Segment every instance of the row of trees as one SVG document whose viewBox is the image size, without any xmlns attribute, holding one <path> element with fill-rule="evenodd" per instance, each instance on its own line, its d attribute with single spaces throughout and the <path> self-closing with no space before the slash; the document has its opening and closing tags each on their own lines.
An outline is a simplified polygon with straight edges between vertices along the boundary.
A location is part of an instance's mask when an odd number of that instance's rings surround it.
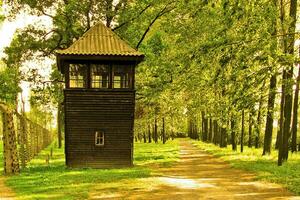
<svg viewBox="0 0 300 200">
<path fill-rule="evenodd" d="M 31 25 L 17 33 L 10 47 L 6 49 L 7 56 L 4 63 L 19 73 L 21 65 L 28 60 L 47 57 L 53 59 L 55 50 L 67 47 L 93 25 L 101 21 L 138 49 L 146 54 L 146 60 L 137 68 L 136 83 L 137 94 L 136 119 L 136 135 L 143 135 L 147 133 L 164 132 L 169 135 L 187 131 L 191 137 L 222 144 L 223 147 L 230 142 L 235 150 L 238 143 L 265 147 L 263 154 L 269 154 L 272 148 L 272 138 L 277 138 L 277 146 L 279 150 L 278 165 L 288 159 L 288 150 L 296 151 L 297 139 L 298 79 L 298 75 L 294 75 L 298 61 L 297 49 L 293 48 L 298 35 L 295 30 L 297 15 L 297 0 L 234 0 L 219 0 L 215 1 L 205 0 L 145 0 L 133 1 L 121 0 L 116 2 L 111 0 L 99 1 L 90 0 L 76 1 L 68 0 L 52 1 L 52 0 L 11 1 L 11 18 L 21 11 L 26 11 L 33 15 L 49 17 L 52 21 L 50 29 Z M 62 107 L 62 78 L 53 65 L 53 72 L 49 81 L 33 78 L 39 74 L 32 74 L 29 79 L 36 83 L 35 101 L 55 105 L 60 111 Z M 155 131 L 159 122 L 164 131 Z M 17 73 L 17 80 L 28 78 Z M 277 126 L 273 127 L 274 122 L 278 122 Z M 272 133 L 276 127 L 277 134 Z M 63 112 L 57 112 L 59 116 Z"/>
<path fill-rule="evenodd" d="M 139 106 L 143 108 L 143 114 L 138 116 L 137 123 L 141 125 L 149 118 L 153 124 L 155 117 L 169 119 L 169 132 L 187 130 L 190 137 L 216 143 L 224 148 L 228 143 L 232 145 L 233 150 L 237 150 L 237 144 L 241 144 L 241 151 L 243 151 L 243 145 L 263 147 L 263 155 L 270 154 L 274 144 L 279 151 L 278 160 L 278 166 L 287 160 L 289 150 L 296 153 L 299 136 L 297 136 L 299 79 L 298 66 L 298 47 L 295 49 L 295 41 L 298 37 L 296 30 L 297 10 L 298 6 L 296 0 L 284 1 L 231 1 L 223 0 L 219 1 L 193 1 L 177 3 L 173 11 L 159 21 L 143 47 L 147 55 L 146 61 L 138 70 L 138 78 Z M 179 123 L 171 124 L 172 120 L 177 118 L 182 119 Z M 147 131 L 147 126 L 144 126 L 143 131 Z"/>
</svg>

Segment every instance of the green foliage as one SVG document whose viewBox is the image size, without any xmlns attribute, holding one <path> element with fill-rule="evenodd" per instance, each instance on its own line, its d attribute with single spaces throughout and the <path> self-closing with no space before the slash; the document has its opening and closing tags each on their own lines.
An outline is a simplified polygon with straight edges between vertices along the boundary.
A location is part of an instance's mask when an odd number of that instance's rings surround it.
<svg viewBox="0 0 300 200">
<path fill-rule="evenodd" d="M 165 145 L 161 144 L 152 145 L 139 143 L 135 143 L 134 161 L 135 167 L 119 169 L 67 169 L 65 166 L 64 154 L 63 149 L 57 149 L 55 143 L 39 154 L 36 158 L 31 161 L 27 169 L 23 170 L 20 175 L 9 177 L 6 183 L 8 186 L 12 187 L 17 194 L 18 198 L 26 200 L 35 199 L 87 199 L 89 191 L 101 183 L 113 184 L 125 179 L 132 180 L 151 176 L 151 171 L 147 165 L 151 163 L 169 164 L 177 160 L 179 155 L 178 148 L 178 141 L 176 140 Z M 50 164 L 48 167 L 45 163 L 46 154 L 50 154 L 50 148 L 53 148 L 53 156 L 50 160 Z"/>
<path fill-rule="evenodd" d="M 15 104 L 18 92 L 22 91 L 18 85 L 18 81 L 17 83 L 16 80 L 18 76 L 18 71 L 14 68 L 5 68 L 1 70 L 0 71 L 0 86 L 1 84 L 0 91 L 0 100 L 6 102 L 10 104 Z"/>
<path fill-rule="evenodd" d="M 291 154 L 289 159 L 290 161 L 286 163 L 281 167 L 276 166 L 277 160 L 277 152 L 273 152 L 270 156 L 261 156 L 261 149 L 254 149 L 246 147 L 245 148 L 243 153 L 231 150 L 231 147 L 223 148 L 216 147 L 212 144 L 203 143 L 203 142 L 194 141 L 193 143 L 197 145 L 198 147 L 223 159 L 229 162 L 231 166 L 241 169 L 247 170 L 253 172 L 257 175 L 257 179 L 281 184 L 288 189 L 298 195 L 300 194 L 300 190 L 299 186 L 300 182 L 300 156 L 296 154 Z"/>
<path fill-rule="evenodd" d="M 0 26 L 1 24 L 5 19 L 5 17 L 2 12 L 3 1 L 1 0 L 0 1 Z"/>
</svg>

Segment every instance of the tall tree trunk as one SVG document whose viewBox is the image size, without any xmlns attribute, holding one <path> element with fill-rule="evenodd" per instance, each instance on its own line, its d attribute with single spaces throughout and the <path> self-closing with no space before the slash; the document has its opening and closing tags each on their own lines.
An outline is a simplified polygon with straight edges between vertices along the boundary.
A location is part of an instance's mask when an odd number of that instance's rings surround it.
<svg viewBox="0 0 300 200">
<path fill-rule="evenodd" d="M 3 158 L 4 164 L 4 173 L 7 174 L 14 174 L 19 173 L 20 169 L 19 162 L 19 158 L 17 149 L 16 132 L 15 134 L 13 115 L 7 108 L 1 108 L 1 110 L 3 110 L 3 153 L 4 160 Z"/>
<path fill-rule="evenodd" d="M 252 146 L 252 125 L 253 127 L 252 123 L 253 123 L 251 111 L 249 113 L 249 118 L 248 127 L 249 125 L 248 132 L 248 147 L 251 148 Z"/>
<path fill-rule="evenodd" d="M 151 127 L 149 123 L 148 126 L 148 143 L 151 143 L 152 141 L 151 131 Z"/>
<path fill-rule="evenodd" d="M 268 102 L 268 109 L 267 113 L 266 126 L 264 140 L 263 155 L 270 154 L 271 150 L 272 136 L 273 129 L 274 111 L 274 107 L 276 95 L 276 76 L 274 73 L 270 79 L 270 84 Z"/>
<path fill-rule="evenodd" d="M 213 125 L 212 120 L 210 117 L 209 122 L 209 130 L 208 141 L 211 142 L 212 142 L 213 134 L 213 127 L 212 123 Z"/>
<path fill-rule="evenodd" d="M 165 144 L 166 140 L 165 127 L 165 118 L 163 118 L 162 121 L 162 136 L 163 144 Z"/>
<path fill-rule="evenodd" d="M 275 149 L 278 149 L 278 151 L 281 146 L 282 148 L 282 143 L 283 127 L 283 123 L 284 111 L 283 113 L 284 109 L 284 100 L 285 86 L 286 85 L 282 84 L 281 89 L 282 90 L 281 95 L 280 110 L 279 127 L 278 131 L 277 132 L 276 142 Z M 283 78 L 281 79 L 284 79 L 285 73 L 286 72 L 283 72 L 282 76 Z M 280 150 L 279 153 L 280 154 L 281 154 Z"/>
<path fill-rule="evenodd" d="M 154 139 L 155 143 L 158 143 L 158 138 L 157 125 L 157 118 L 155 115 L 154 124 Z"/>
<path fill-rule="evenodd" d="M 240 143 L 241 146 L 241 152 L 243 152 L 244 146 L 244 120 L 245 114 L 243 109 L 242 111 L 242 123 L 241 128 L 242 126 L 241 131 L 241 142 L 240 140 L 241 144 Z"/>
<path fill-rule="evenodd" d="M 208 120 L 206 116 L 205 117 L 205 112 L 203 111 L 200 113 L 202 114 L 203 128 L 204 129 L 202 135 L 202 139 L 205 143 L 207 141 L 208 135 Z"/>
<path fill-rule="evenodd" d="M 296 85 L 294 98 L 293 115 L 292 124 L 292 128 L 291 133 L 292 131 L 292 136 L 291 149 L 292 153 L 297 151 L 297 129 L 298 111 L 298 105 L 299 89 L 300 73 L 299 64 L 298 66 L 298 75 L 296 81 Z"/>
<path fill-rule="evenodd" d="M 221 148 L 226 147 L 227 147 L 227 132 L 226 128 L 222 126 L 220 131 L 221 133 L 220 142 L 220 146 Z"/>
<path fill-rule="evenodd" d="M 290 135 L 291 114 L 292 108 L 292 100 L 293 86 L 291 82 L 293 75 L 293 67 L 294 63 L 290 63 L 287 69 L 288 70 L 284 69 L 286 73 L 286 75 L 283 80 L 283 84 L 285 84 L 284 103 L 284 119 L 283 123 L 282 142 L 282 146 L 279 150 L 278 161 L 278 165 L 281 166 L 283 161 L 287 161 L 288 157 L 288 143 Z M 293 55 L 294 53 L 294 46 L 295 38 L 294 34 L 296 25 L 297 9 L 297 0 L 290 0 L 290 11 L 289 15 L 290 19 L 289 18 L 290 22 L 288 30 L 288 35 L 284 36 L 284 40 L 286 41 L 286 48 L 284 49 L 286 54 Z M 281 7 L 285 6 L 282 3 Z"/>
<path fill-rule="evenodd" d="M 218 125 L 217 120 L 214 120 L 213 122 L 214 132 L 213 130 L 214 134 L 213 140 L 214 144 L 217 144 L 215 145 L 219 144 L 220 138 L 219 129 Z"/>
<path fill-rule="evenodd" d="M 147 143 L 147 139 L 146 132 L 143 132 L 143 139 L 144 143 Z"/>
<path fill-rule="evenodd" d="M 232 150 L 235 151 L 237 150 L 236 137 L 235 124 L 235 120 L 233 117 L 231 120 L 231 138 Z"/>
<path fill-rule="evenodd" d="M 255 148 L 259 148 L 260 146 L 260 140 L 261 124 L 261 112 L 263 101 L 263 95 L 261 94 L 259 102 L 259 106 L 258 110 L 257 121 L 255 128 L 256 132 L 255 139 Z M 265 84 L 265 82 L 264 80 L 262 88 L 264 88 Z"/>
</svg>

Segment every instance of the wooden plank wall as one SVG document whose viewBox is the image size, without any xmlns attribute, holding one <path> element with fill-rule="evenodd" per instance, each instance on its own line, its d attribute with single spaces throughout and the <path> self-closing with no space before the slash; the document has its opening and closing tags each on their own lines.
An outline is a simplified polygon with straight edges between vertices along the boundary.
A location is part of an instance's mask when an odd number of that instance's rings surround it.
<svg viewBox="0 0 300 200">
<path fill-rule="evenodd" d="M 132 164 L 133 129 L 134 111 L 135 94 L 134 90 L 109 90 L 105 91 L 81 89 L 65 89 L 65 118 L 66 164 L 70 167 L 82 167 L 105 168 L 131 166 Z M 104 146 L 95 146 L 95 130 L 103 130 L 105 133 L 105 142 Z"/>
</svg>

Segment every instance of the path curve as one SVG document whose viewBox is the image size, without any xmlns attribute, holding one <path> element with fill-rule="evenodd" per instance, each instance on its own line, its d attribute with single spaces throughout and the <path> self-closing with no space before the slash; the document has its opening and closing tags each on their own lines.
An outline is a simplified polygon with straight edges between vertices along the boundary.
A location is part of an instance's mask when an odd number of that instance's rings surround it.
<svg viewBox="0 0 300 200">
<path fill-rule="evenodd" d="M 180 140 L 180 161 L 173 166 L 166 168 L 155 168 L 154 170 L 159 176 L 147 178 L 139 179 L 133 183 L 127 180 L 123 180 L 124 188 L 122 189 L 119 184 L 118 187 L 105 188 L 103 185 L 97 189 L 97 185 L 90 195 L 92 200 L 109 199 L 130 199 L 134 200 L 138 199 L 145 200 L 164 200 L 168 199 L 175 200 L 212 199 L 219 200 L 248 200 L 259 199 L 278 200 L 282 199 L 293 200 L 300 200 L 300 197 L 295 196 L 277 184 L 258 181 L 254 181 L 255 174 L 232 168 L 225 162 L 192 145 L 190 141 L 186 140 Z"/>
</svg>

